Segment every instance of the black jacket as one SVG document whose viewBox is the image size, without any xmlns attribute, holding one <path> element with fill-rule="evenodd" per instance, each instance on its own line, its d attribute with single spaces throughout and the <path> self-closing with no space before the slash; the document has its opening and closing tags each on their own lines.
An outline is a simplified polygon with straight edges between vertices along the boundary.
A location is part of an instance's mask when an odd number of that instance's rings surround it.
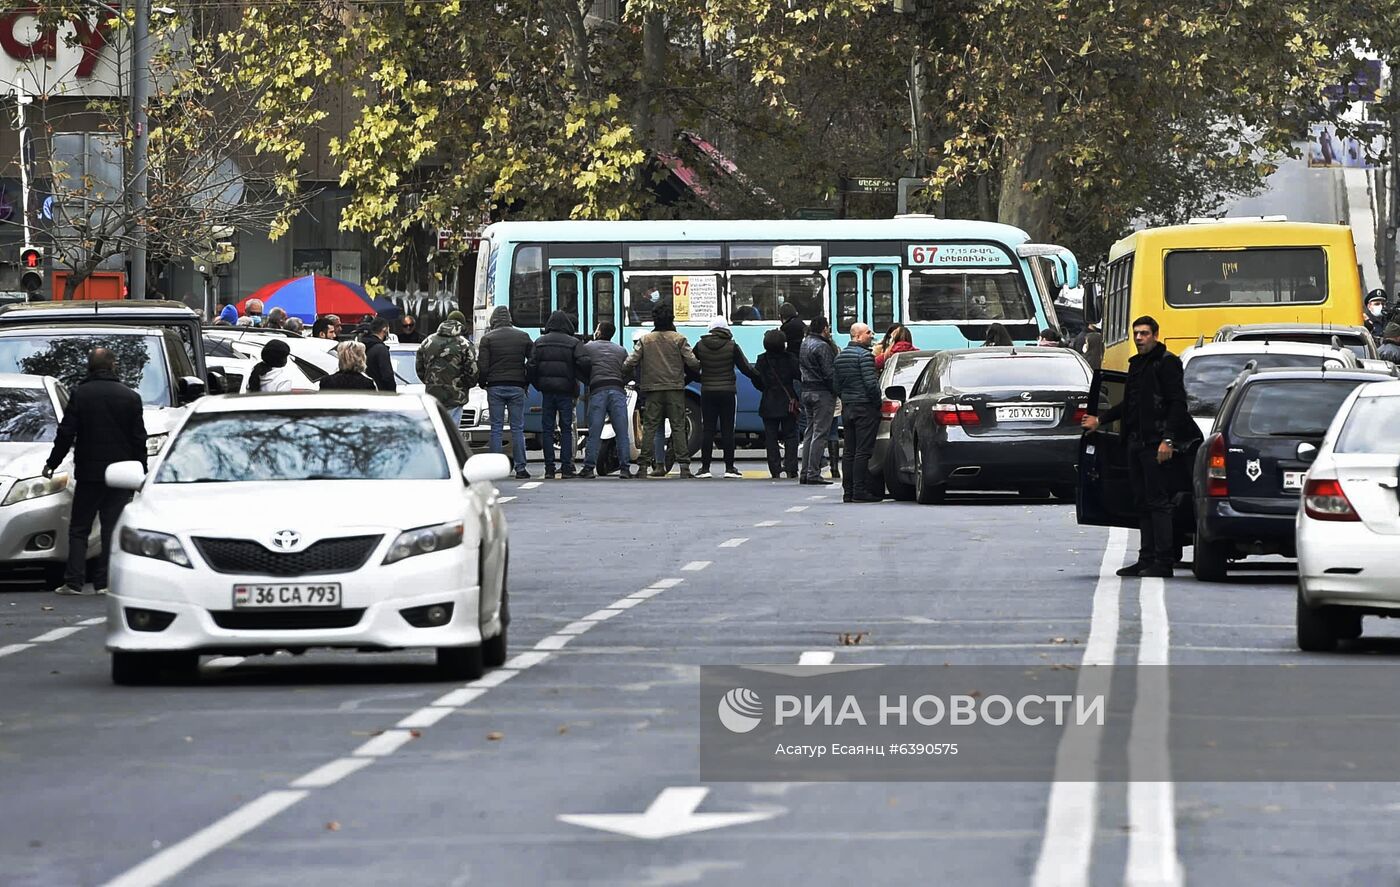
<svg viewBox="0 0 1400 887">
<path fill-rule="evenodd" d="M 795 387 L 799 374 L 797 358 L 787 351 L 786 346 L 777 350 L 767 350 L 757 358 L 755 366 L 758 377 L 758 384 L 762 392 L 759 404 L 759 416 L 764 419 L 782 419 L 790 417 L 789 403 L 796 398 Z"/>
<path fill-rule="evenodd" d="M 844 405 L 867 404 L 879 406 L 882 400 L 878 383 L 879 379 L 871 347 L 851 341 L 835 358 L 833 365 L 836 393 Z"/>
<path fill-rule="evenodd" d="M 612 341 L 602 340 L 594 340 L 581 345 L 578 350 L 578 362 L 581 374 L 587 376 L 587 383 L 590 394 L 608 388 L 625 388 L 625 378 L 622 368 L 628 356 L 626 349 Z"/>
<path fill-rule="evenodd" d="M 531 353 L 532 342 L 528 334 L 513 326 L 509 309 L 505 306 L 499 306 L 492 312 L 489 331 L 482 335 L 478 347 L 479 384 L 483 387 L 502 386 L 526 387 L 528 381 L 526 366 Z"/>
<path fill-rule="evenodd" d="M 424 335 L 416 330 L 414 332 L 408 333 L 401 332 L 397 334 L 397 339 L 400 344 L 421 344 L 424 340 Z"/>
<path fill-rule="evenodd" d="M 380 391 L 396 392 L 396 379 L 393 369 L 388 346 L 377 336 L 371 333 L 366 333 L 359 340 L 366 348 L 366 373 Z"/>
<path fill-rule="evenodd" d="M 795 314 L 783 321 L 779 328 L 784 334 L 786 338 L 786 350 L 796 358 L 800 352 L 801 345 L 807 329 L 806 324 Z"/>
<path fill-rule="evenodd" d="M 1176 450 L 1184 450 L 1187 444 L 1201 438 L 1200 430 L 1188 413 L 1183 366 L 1180 359 L 1159 342 L 1151 351 L 1131 357 L 1123 402 L 1109 409 L 1099 417 L 1101 424 L 1123 419 L 1124 437 L 1155 448 L 1164 438 L 1172 438 Z"/>
<path fill-rule="evenodd" d="M 703 393 L 735 392 L 737 388 L 736 368 L 751 379 L 756 379 L 756 374 L 740 347 L 734 342 L 730 329 L 721 327 L 713 330 L 700 338 L 693 350 L 700 364 L 700 379 Z"/>
<path fill-rule="evenodd" d="M 819 334 L 808 333 L 802 343 L 799 357 L 800 377 L 805 392 L 808 388 L 832 393 L 836 391 L 834 371 L 835 352 L 831 342 Z"/>
<path fill-rule="evenodd" d="M 546 332 L 535 341 L 527 363 L 527 375 L 531 383 L 542 393 L 577 397 L 579 393 L 579 382 L 581 371 L 578 358 L 580 342 L 573 334 L 574 326 L 570 316 L 562 311 L 554 311 L 546 323 Z"/>
<path fill-rule="evenodd" d="M 338 390 L 377 390 L 374 381 L 364 374 L 350 371 L 340 371 L 326 376 L 319 381 L 318 386 L 321 391 Z"/>
<path fill-rule="evenodd" d="M 76 387 L 58 430 L 46 467 L 54 470 L 70 450 L 74 450 L 75 476 L 80 481 L 104 481 L 105 471 L 110 464 L 126 461 L 139 461 L 144 467 L 147 463 L 146 434 L 141 396 L 110 371 L 92 372 Z"/>
</svg>

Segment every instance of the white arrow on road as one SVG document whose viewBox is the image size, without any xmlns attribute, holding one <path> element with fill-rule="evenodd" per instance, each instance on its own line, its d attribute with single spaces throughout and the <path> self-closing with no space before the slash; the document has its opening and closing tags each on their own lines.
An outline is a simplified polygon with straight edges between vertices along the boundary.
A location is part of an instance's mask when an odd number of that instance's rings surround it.
<svg viewBox="0 0 1400 887">
<path fill-rule="evenodd" d="M 668 787 L 663 790 L 643 814 L 564 814 L 557 817 L 560 821 L 588 828 L 592 828 L 641 839 L 652 840 L 701 831 L 761 821 L 775 817 L 780 811 L 740 813 L 695 813 L 696 809 L 710 791 L 705 787 Z"/>
</svg>

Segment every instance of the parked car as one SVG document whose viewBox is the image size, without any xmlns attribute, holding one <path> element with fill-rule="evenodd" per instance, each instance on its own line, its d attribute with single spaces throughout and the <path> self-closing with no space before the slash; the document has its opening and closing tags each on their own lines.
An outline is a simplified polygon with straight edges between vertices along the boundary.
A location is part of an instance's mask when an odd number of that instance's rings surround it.
<svg viewBox="0 0 1400 887">
<path fill-rule="evenodd" d="M 913 487 L 916 500 L 923 504 L 940 503 L 949 489 L 1013 489 L 1029 495 L 1047 490 L 1059 498 L 1074 498 L 1076 455 L 1081 434 L 1079 424 L 1086 412 L 1092 371 L 1080 355 L 1068 349 L 984 348 L 942 351 L 930 361 L 912 389 L 894 385 L 885 392 L 886 399 L 902 402 L 887 457 L 893 460 L 894 478 Z"/>
<path fill-rule="evenodd" d="M 888 456 L 893 430 L 900 413 L 901 402 L 885 398 L 882 403 L 880 423 L 869 466 L 869 491 L 876 496 L 886 490 L 893 498 L 905 501 L 914 499 L 914 488 L 894 475 L 892 460 Z M 923 370 L 938 352 L 930 350 L 901 352 L 892 355 L 886 362 L 880 376 L 880 391 L 885 392 L 893 387 L 913 388 Z"/>
<path fill-rule="evenodd" d="M 1331 651 L 1340 640 L 1361 637 L 1364 615 L 1400 616 L 1400 479 L 1397 475 L 1397 455 L 1400 451 L 1400 381 L 1385 381 L 1356 388 L 1338 410 L 1303 480 L 1302 505 L 1296 515 L 1296 541 L 1298 557 L 1298 585 L 1296 615 L 1297 644 L 1304 651 Z"/>
<path fill-rule="evenodd" d="M 419 345 L 414 343 L 393 343 L 389 345 L 391 364 L 396 377 L 398 391 L 405 393 L 419 394 L 425 392 L 426 387 L 417 374 L 416 365 L 416 359 Z"/>
<path fill-rule="evenodd" d="M 1334 325 L 1291 323 L 1259 323 L 1255 324 L 1232 324 L 1221 326 L 1213 340 L 1217 342 L 1246 341 L 1281 342 L 1297 342 L 1324 345 L 1339 345 L 1351 351 L 1360 360 L 1379 358 L 1377 343 L 1367 328 L 1361 325 Z"/>
<path fill-rule="evenodd" d="M 433 647 L 443 676 L 468 680 L 505 661 L 508 623 L 508 533 L 494 482 L 510 474 L 509 458 L 499 454 L 469 455 L 442 408 L 427 395 L 335 392 L 318 394 L 234 395 L 201 401 L 176 431 L 170 447 L 144 474 L 139 463 L 120 463 L 107 470 L 108 485 L 141 491 L 119 520 L 110 571 L 107 636 L 115 683 L 145 683 L 165 671 L 193 672 L 202 654 L 298 651 L 314 647 L 371 650 Z"/>
<path fill-rule="evenodd" d="M 210 355 L 207 359 L 209 366 L 223 374 L 227 393 L 248 393 L 249 377 L 259 360 L 249 357 L 237 357 L 229 358 Z M 294 390 L 309 391 L 319 391 L 317 382 L 311 380 L 302 366 L 292 358 L 288 363 Z M 315 371 L 318 380 L 324 377 L 324 373 Z"/>
<path fill-rule="evenodd" d="M 205 385 L 188 356 L 180 336 L 170 329 L 129 326 L 61 326 L 53 328 L 18 325 L 0 327 L 0 372 L 52 376 L 70 390 L 86 377 L 88 354 L 98 346 L 112 349 L 117 357 L 117 372 L 123 382 L 140 394 L 144 405 L 148 453 L 154 455 L 165 445 L 173 428 L 183 417 L 189 405 L 205 393 Z"/>
<path fill-rule="evenodd" d="M 72 452 L 66 457 L 50 479 L 42 474 L 69 398 L 64 386 L 49 376 L 0 373 L 0 575 L 0 586 L 12 583 L 55 583 L 60 576 L 68 554 L 68 528 L 74 485 Z M 95 555 L 100 541 L 96 525 L 87 542 L 87 555 Z"/>
<path fill-rule="evenodd" d="M 1300 369 L 1247 370 L 1232 384 L 1211 432 L 1200 448 L 1195 465 L 1193 494 L 1196 526 L 1193 543 L 1193 574 L 1202 581 L 1220 581 L 1226 578 L 1230 563 L 1251 555 L 1271 554 L 1295 557 L 1295 517 L 1309 454 L 1315 453 L 1341 404 L 1357 386 L 1386 378 L 1373 372 L 1352 370 Z"/>
<path fill-rule="evenodd" d="M 1315 368 L 1329 365 L 1335 368 L 1357 369 L 1361 366 L 1355 355 L 1347 349 L 1329 345 L 1284 341 L 1259 342 L 1244 340 L 1239 341 L 1203 343 L 1186 349 L 1181 356 L 1188 399 L 1188 410 L 1203 434 L 1208 434 L 1230 384 L 1248 366 L 1259 368 Z"/>
</svg>

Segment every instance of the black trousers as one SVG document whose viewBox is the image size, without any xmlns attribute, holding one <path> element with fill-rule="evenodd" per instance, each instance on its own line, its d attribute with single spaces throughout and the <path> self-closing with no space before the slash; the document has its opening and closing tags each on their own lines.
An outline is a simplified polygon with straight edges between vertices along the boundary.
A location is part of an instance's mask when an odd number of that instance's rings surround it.
<svg viewBox="0 0 1400 887">
<path fill-rule="evenodd" d="M 869 463 L 878 431 L 879 419 L 879 406 L 865 403 L 848 403 L 842 402 L 842 425 L 844 433 L 844 447 L 842 455 L 842 484 L 844 493 L 848 495 L 860 495 L 869 493 L 867 482 Z"/>
<path fill-rule="evenodd" d="M 101 550 L 92 577 L 93 584 L 100 589 L 106 586 L 112 531 L 122 511 L 133 495 L 130 491 L 112 489 L 99 479 L 80 479 L 76 485 L 71 511 L 68 538 L 68 553 L 65 574 L 65 584 L 74 588 L 81 588 L 86 580 L 87 541 L 95 519 L 100 520 Z"/>
<path fill-rule="evenodd" d="M 798 419 L 794 415 L 776 419 L 763 418 L 764 425 L 768 467 L 772 476 L 777 478 L 783 471 L 791 475 L 796 473 L 798 464 Z M 782 443 L 781 459 L 779 447 Z"/>
<path fill-rule="evenodd" d="M 735 434 L 736 392 L 701 392 L 702 424 L 701 471 L 707 470 L 711 464 L 716 430 L 721 438 L 725 467 L 733 467 L 735 463 Z"/>
<path fill-rule="evenodd" d="M 1167 466 L 1157 462 L 1157 448 L 1133 441 L 1128 446 L 1130 481 L 1135 508 L 1140 516 L 1140 545 L 1138 563 L 1171 568 L 1174 561 L 1173 507 L 1169 490 Z"/>
</svg>

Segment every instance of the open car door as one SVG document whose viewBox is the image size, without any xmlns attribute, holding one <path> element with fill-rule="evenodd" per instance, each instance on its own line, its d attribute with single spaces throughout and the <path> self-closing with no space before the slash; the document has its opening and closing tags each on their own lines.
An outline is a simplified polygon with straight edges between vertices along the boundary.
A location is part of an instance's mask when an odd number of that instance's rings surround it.
<svg viewBox="0 0 1400 887">
<path fill-rule="evenodd" d="M 1077 522 L 1082 525 L 1137 528 L 1140 520 L 1134 508 L 1129 473 L 1126 442 L 1122 437 L 1120 423 L 1113 423 L 1085 433 L 1081 438 L 1078 463 Z M 1122 398 L 1126 374 L 1118 371 L 1098 370 L 1093 373 L 1089 395 L 1089 413 L 1096 416 Z"/>
</svg>

